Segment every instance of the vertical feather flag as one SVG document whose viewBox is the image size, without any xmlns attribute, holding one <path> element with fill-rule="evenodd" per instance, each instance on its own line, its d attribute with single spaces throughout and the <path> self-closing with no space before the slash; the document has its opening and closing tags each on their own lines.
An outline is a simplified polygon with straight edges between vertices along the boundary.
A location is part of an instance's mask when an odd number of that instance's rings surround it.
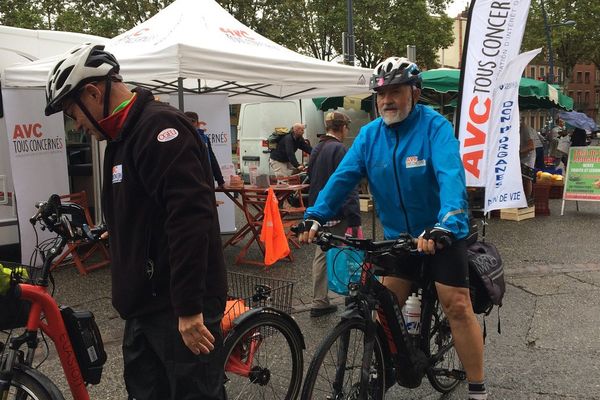
<svg viewBox="0 0 600 400">
<path fill-rule="evenodd" d="M 287 238 L 284 230 L 279 210 L 279 203 L 272 188 L 269 188 L 264 211 L 264 217 L 263 224 L 260 236 L 260 240 L 265 244 L 265 254 L 264 263 L 268 266 L 289 255 L 290 251 Z"/>
</svg>

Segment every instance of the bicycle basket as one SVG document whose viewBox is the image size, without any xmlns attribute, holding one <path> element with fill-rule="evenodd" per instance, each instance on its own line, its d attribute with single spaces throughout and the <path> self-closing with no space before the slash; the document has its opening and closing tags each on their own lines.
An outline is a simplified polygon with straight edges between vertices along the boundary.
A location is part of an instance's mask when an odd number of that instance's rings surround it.
<svg viewBox="0 0 600 400">
<path fill-rule="evenodd" d="M 11 282 L 11 287 L 5 295 L 0 295 L 0 330 L 9 330 L 23 327 L 26 325 L 30 309 L 30 302 L 28 301 L 17 298 L 14 291 L 13 282 Z M 19 263 L 0 261 L 0 266 L 14 270 L 18 268 L 24 267 L 28 273 L 28 277 L 27 281 L 35 281 L 39 275 L 40 269 L 36 267 L 27 266 Z"/>
<path fill-rule="evenodd" d="M 236 318 L 248 310 L 261 307 L 271 307 L 290 314 L 292 308 L 293 286 L 293 282 L 285 280 L 232 272 L 228 271 L 228 298 L 222 322 L 222 328 L 225 333 L 231 329 Z"/>
</svg>

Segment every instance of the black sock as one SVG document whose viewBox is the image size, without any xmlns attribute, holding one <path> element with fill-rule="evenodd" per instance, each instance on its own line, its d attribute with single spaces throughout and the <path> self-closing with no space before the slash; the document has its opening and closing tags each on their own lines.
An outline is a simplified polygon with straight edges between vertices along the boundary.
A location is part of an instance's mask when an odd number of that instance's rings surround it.
<svg viewBox="0 0 600 400">
<path fill-rule="evenodd" d="M 487 400 L 487 392 L 485 387 L 485 383 L 483 381 L 481 382 L 468 382 L 469 398 L 471 400 Z"/>
</svg>

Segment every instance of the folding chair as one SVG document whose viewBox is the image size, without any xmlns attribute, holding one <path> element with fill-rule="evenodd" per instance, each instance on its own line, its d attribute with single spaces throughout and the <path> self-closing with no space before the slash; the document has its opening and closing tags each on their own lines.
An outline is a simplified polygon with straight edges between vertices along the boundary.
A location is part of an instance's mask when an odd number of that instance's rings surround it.
<svg viewBox="0 0 600 400">
<path fill-rule="evenodd" d="M 303 219 L 306 208 L 304 202 L 302 190 L 298 190 L 290 194 L 280 203 L 280 212 L 285 225 L 289 227 L 286 233 L 286 236 L 291 243 L 297 248 L 301 247 L 297 239 L 295 234 L 291 231 L 291 227 L 301 222 Z M 301 184 L 301 175 L 292 175 L 287 177 L 281 177 L 277 178 L 278 182 L 292 186 Z M 289 199 L 294 198 L 294 205 L 290 204 Z"/>
<path fill-rule="evenodd" d="M 81 275 L 85 275 L 91 271 L 105 266 L 110 264 L 110 256 L 103 240 L 93 243 L 82 240 L 75 240 L 67 242 L 67 249 L 54 263 L 51 269 L 54 269 L 60 265 L 67 265 L 73 262 Z M 65 203 L 71 203 L 79 205 L 84 211 L 85 221 L 80 221 L 87 224 L 91 228 L 95 227 L 89 211 L 87 196 L 85 191 L 79 192 L 60 196 L 61 201 Z M 97 261 L 90 263 L 85 263 L 93 256 Z M 71 259 L 67 260 L 68 255 Z"/>
</svg>

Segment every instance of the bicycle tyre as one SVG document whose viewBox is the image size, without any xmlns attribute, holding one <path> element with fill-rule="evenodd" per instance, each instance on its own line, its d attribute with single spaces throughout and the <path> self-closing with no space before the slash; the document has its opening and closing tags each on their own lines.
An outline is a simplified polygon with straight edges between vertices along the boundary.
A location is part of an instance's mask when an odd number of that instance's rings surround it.
<svg viewBox="0 0 600 400">
<path fill-rule="evenodd" d="M 303 372 L 303 342 L 300 331 L 286 317 L 270 312 L 263 312 L 251 317 L 240 325 L 225 339 L 225 360 L 226 378 L 225 387 L 228 399 L 268 398 L 286 400 L 296 399 L 301 387 Z M 238 359 L 252 364 L 248 376 L 239 375 L 234 372 L 227 371 L 227 365 L 232 355 Z M 251 354 L 247 350 L 257 344 L 257 351 Z"/>
<path fill-rule="evenodd" d="M 13 375 L 7 400 L 64 400 L 64 397 L 52 381 L 40 372 L 24 365 L 18 365 L 13 368 Z"/>
<path fill-rule="evenodd" d="M 311 361 L 303 387 L 301 399 L 306 400 L 329 398 L 352 400 L 358 400 L 363 348 L 363 342 L 366 326 L 366 321 L 359 319 L 343 320 L 325 337 Z M 374 359 L 371 366 L 370 376 L 375 380 L 369 383 L 371 390 L 367 400 L 382 400 L 385 392 L 384 356 L 381 343 L 379 338 L 376 334 L 373 353 Z M 344 385 L 349 383 L 349 388 L 342 387 L 343 393 L 336 395 L 331 380 L 336 374 L 335 366 L 339 364 L 337 358 L 337 351 L 333 349 L 339 339 L 344 340 L 342 336 L 347 334 L 349 346 L 358 345 L 359 347 L 352 357 L 349 357 L 352 350 L 348 349 L 345 361 L 352 360 L 353 365 L 346 364 L 344 372 L 346 376 L 350 372 L 350 376 L 343 377 Z M 331 370 L 326 372 L 326 364 L 330 364 Z M 353 330 L 357 336 L 353 338 Z"/>
<path fill-rule="evenodd" d="M 449 322 L 438 300 L 436 298 L 434 302 L 429 303 L 424 312 L 423 324 L 422 329 L 427 335 L 423 337 L 424 343 L 423 347 L 428 357 L 441 357 L 438 362 L 427 370 L 427 376 L 430 383 L 434 389 L 441 393 L 448 393 L 454 389 L 462 379 L 457 376 L 460 374 L 464 375 L 463 367 L 455 348 Z"/>
</svg>

